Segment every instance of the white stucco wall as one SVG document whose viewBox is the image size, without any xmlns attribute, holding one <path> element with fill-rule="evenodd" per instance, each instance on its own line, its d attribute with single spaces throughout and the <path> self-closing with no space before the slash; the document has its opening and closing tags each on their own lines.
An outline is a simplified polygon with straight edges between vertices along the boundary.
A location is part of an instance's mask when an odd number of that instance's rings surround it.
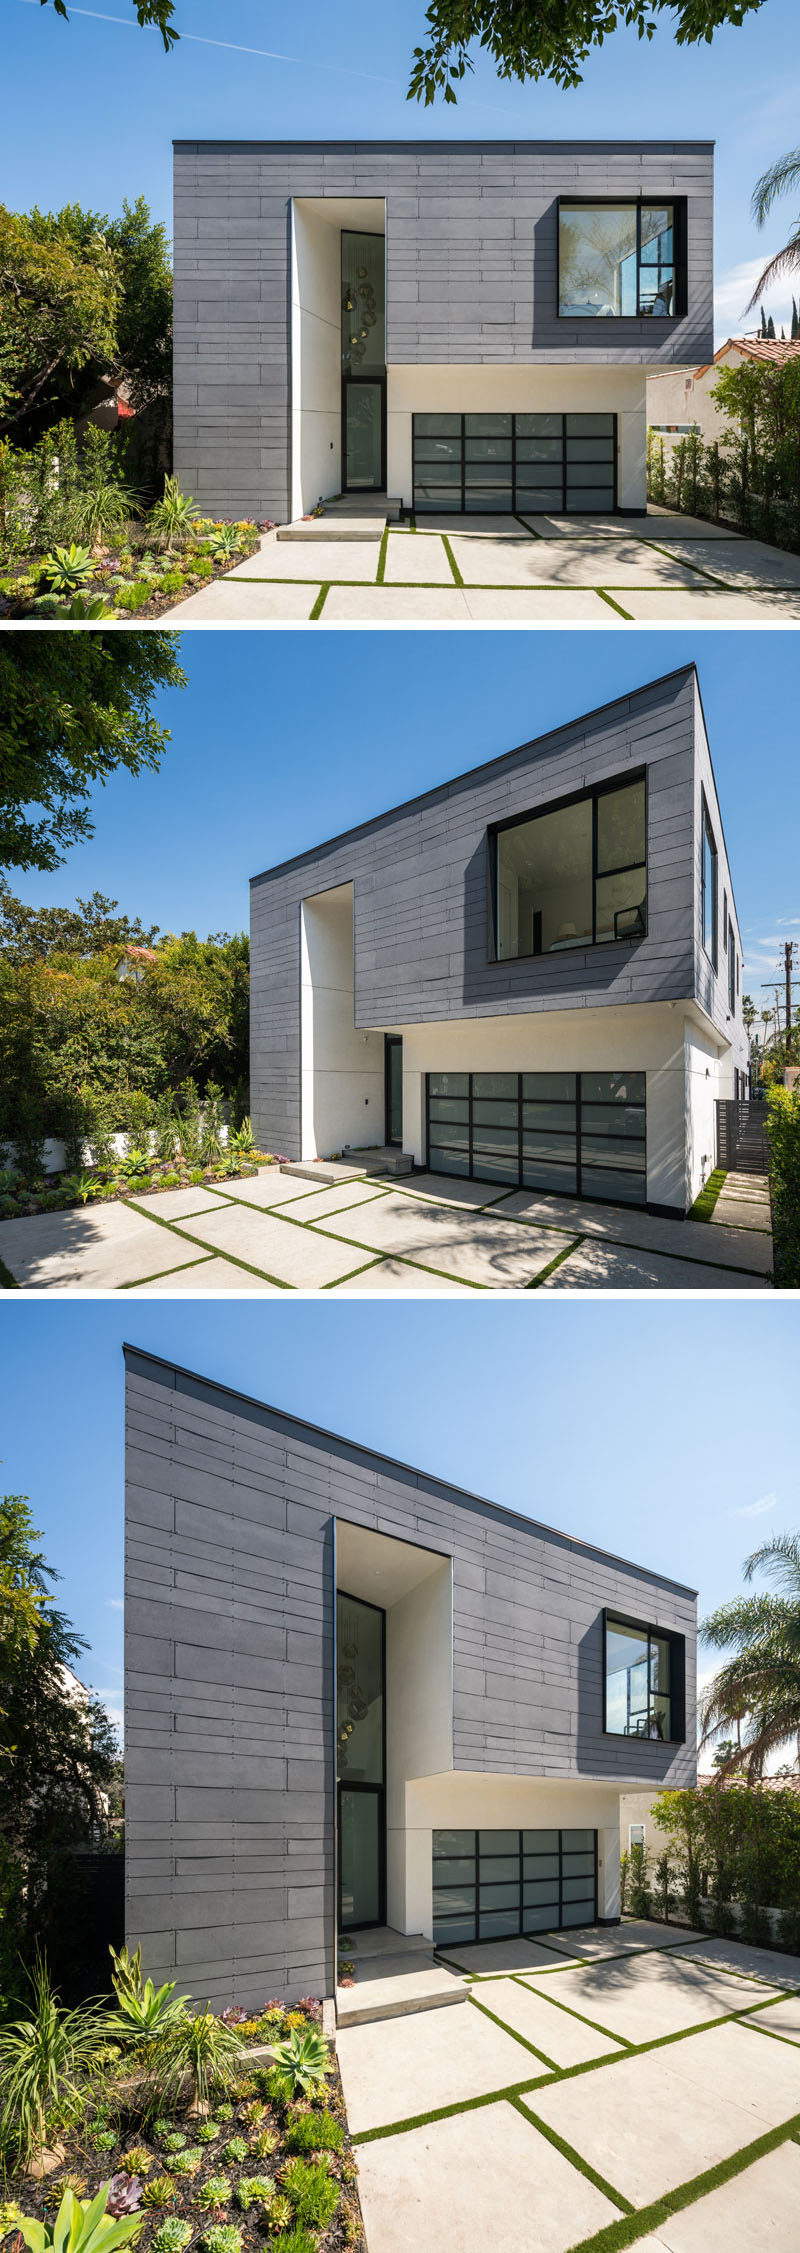
<svg viewBox="0 0 800 2253">
<path fill-rule="evenodd" d="M 702 369 L 676 369 L 650 375 L 647 384 L 647 423 L 661 434 L 659 425 L 680 425 L 673 433 L 663 432 L 666 449 L 677 444 L 688 426 L 698 428 L 705 443 L 710 443 L 737 429 L 737 423 L 725 415 L 712 396 L 723 368 L 742 366 L 744 357 L 734 344 L 722 359 Z"/>
<path fill-rule="evenodd" d="M 598 1830 L 598 1916 L 606 1919 L 619 1915 L 619 1881 L 620 1793 L 614 1786 L 588 1782 L 557 1783 L 511 1777 L 452 1772 L 406 1786 L 405 1863 L 405 1922 L 396 1928 L 432 1938 L 432 1833 L 435 1828 L 589 1828 Z"/>
<path fill-rule="evenodd" d="M 293 199 L 291 209 L 292 271 L 291 298 L 292 408 L 292 517 L 302 515 L 321 497 L 339 492 L 341 481 L 341 382 L 340 231 L 306 199 Z"/>
<path fill-rule="evenodd" d="M 476 410 L 530 412 L 615 412 L 618 416 L 618 499 L 620 508 L 645 509 L 646 503 L 646 368 L 586 367 L 557 363 L 551 367 L 516 365 L 390 365 L 387 369 L 387 488 L 390 495 L 412 503 L 412 413 L 417 412 L 472 412 Z"/>
<path fill-rule="evenodd" d="M 303 1158 L 329 1157 L 350 1141 L 359 1146 L 384 1141 L 384 1052 L 382 1032 L 362 1032 L 354 1024 L 353 955 L 353 886 L 347 885 L 305 899 L 301 908 L 301 1154 Z"/>
<path fill-rule="evenodd" d="M 441 1772 L 452 1760 L 452 1565 L 448 1558 L 439 1569 L 386 1611 L 386 1783 L 387 1922 L 397 1930 L 415 1929 L 406 1924 L 406 1857 L 405 1806 L 407 1781 Z"/>
<path fill-rule="evenodd" d="M 687 1087 L 689 1022 L 682 1005 L 665 1003 L 543 1013 L 397 1028 L 403 1032 L 404 1149 L 421 1165 L 425 1156 L 425 1074 L 432 1071 L 644 1070 L 647 1084 L 647 1201 L 684 1211 L 696 1193 L 694 1139 L 697 1132 L 702 1150 L 711 1149 L 700 1108 L 701 1090 Z M 692 1165 L 687 1155 L 687 1115 L 696 1099 L 697 1121 L 692 1113 Z M 702 1056 L 703 1087 L 706 1062 L 717 1055 L 709 1036 L 710 1057 Z M 713 1095 L 719 1090 L 712 1073 Z"/>
</svg>

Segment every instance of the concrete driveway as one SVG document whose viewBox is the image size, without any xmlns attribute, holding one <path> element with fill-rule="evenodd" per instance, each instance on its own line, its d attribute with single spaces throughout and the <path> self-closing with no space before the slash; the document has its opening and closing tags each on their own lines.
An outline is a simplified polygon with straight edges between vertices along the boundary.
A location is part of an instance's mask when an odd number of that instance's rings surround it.
<svg viewBox="0 0 800 2253">
<path fill-rule="evenodd" d="M 745 1226 L 659 1219 L 640 1211 L 415 1174 L 390 1182 L 360 1175 L 323 1189 L 268 1165 L 257 1175 L 211 1190 L 190 1188 L 0 1223 L 0 1264 L 21 1289 L 96 1292 L 131 1290 L 152 1296 L 323 1290 L 372 1295 L 464 1294 L 478 1290 L 574 1290 L 747 1291 L 771 1288 L 772 1245 L 768 1217 L 761 1206 L 743 1208 Z"/>
<path fill-rule="evenodd" d="M 594 624 L 612 627 L 634 622 L 776 623 L 800 618 L 800 558 L 704 522 L 652 508 L 645 519 L 617 517 L 580 518 L 464 517 L 421 518 L 415 527 L 391 527 L 375 514 L 360 519 L 335 508 L 321 519 L 273 530 L 262 538 L 259 550 L 225 576 L 164 614 L 185 623 L 316 622 L 332 625 L 447 623 Z"/>
<path fill-rule="evenodd" d="M 653 2253 L 797 2253 L 800 2178 L 800 1960 L 659 1925 L 629 1925 L 492 1945 L 491 1969 L 478 1968 L 488 1952 L 475 1947 L 451 1958 L 474 1972 L 466 2004 L 339 2029 L 337 2045 L 350 2126 L 356 2142 L 360 2189 L 369 2253 L 405 2253 L 414 2246 L 464 2253 L 489 2245 L 494 2253 L 602 2253 L 632 2244 Z"/>
</svg>

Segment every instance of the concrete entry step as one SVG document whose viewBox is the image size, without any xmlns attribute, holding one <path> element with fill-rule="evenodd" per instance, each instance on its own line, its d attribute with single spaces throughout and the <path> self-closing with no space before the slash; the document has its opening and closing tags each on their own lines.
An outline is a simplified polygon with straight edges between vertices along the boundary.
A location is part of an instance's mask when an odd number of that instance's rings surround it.
<svg viewBox="0 0 800 2253">
<path fill-rule="evenodd" d="M 398 522 L 403 505 L 402 500 L 381 495 L 365 495 L 324 504 L 321 516 L 297 519 L 276 530 L 277 541 L 311 542 L 318 541 L 360 541 L 371 538 L 379 542 L 386 523 Z"/>
<path fill-rule="evenodd" d="M 431 1947 L 418 1935 L 410 1942 L 399 1934 L 387 1934 L 387 1939 L 396 1942 L 396 1948 L 366 1956 L 354 1956 L 354 1987 L 337 1987 L 336 1999 L 337 2026 L 352 2026 L 416 2013 L 466 2001 L 468 1990 L 465 1979 L 435 1961 Z"/>
<path fill-rule="evenodd" d="M 367 1169 L 364 1164 L 353 1164 L 335 1160 L 323 1161 L 283 1161 L 278 1170 L 285 1175 L 312 1182 L 318 1186 L 332 1186 L 364 1178 Z"/>
<path fill-rule="evenodd" d="M 354 1165 L 358 1164 L 367 1175 L 381 1174 L 398 1176 L 410 1174 L 413 1170 L 413 1159 L 393 1146 L 379 1146 L 356 1149 L 346 1145 L 342 1156 L 346 1163 Z"/>
</svg>

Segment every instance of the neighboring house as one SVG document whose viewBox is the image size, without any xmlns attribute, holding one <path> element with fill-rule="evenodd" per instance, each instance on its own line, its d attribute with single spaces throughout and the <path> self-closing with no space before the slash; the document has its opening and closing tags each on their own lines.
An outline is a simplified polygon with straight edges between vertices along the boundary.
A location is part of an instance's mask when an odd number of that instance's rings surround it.
<svg viewBox="0 0 800 2253">
<path fill-rule="evenodd" d="M 116 975 L 119 982 L 133 982 L 138 985 L 142 984 L 147 970 L 158 959 L 155 950 L 141 945 L 127 944 L 117 966 Z"/>
<path fill-rule="evenodd" d="M 126 1719 L 127 1937 L 157 1981 L 172 1976 L 204 2001 L 259 2005 L 267 1995 L 333 1994 L 337 1933 L 380 1924 L 445 1945 L 618 1919 L 620 1792 L 694 1783 L 696 1597 L 690 1588 L 129 1346 L 126 1350 Z"/>
<path fill-rule="evenodd" d="M 384 491 L 418 510 L 546 513 L 646 509 L 646 378 L 653 366 L 693 365 L 713 352 L 712 271 L 713 143 L 672 140 L 549 142 L 503 141 L 289 142 L 179 141 L 175 149 L 175 469 L 203 510 L 227 517 L 297 518 L 327 495 Z"/>
<path fill-rule="evenodd" d="M 754 338 L 729 338 L 719 349 L 712 360 L 691 370 L 657 370 L 647 377 L 647 419 L 652 432 L 674 443 L 697 427 L 705 443 L 712 443 L 737 428 L 715 401 L 713 394 L 723 368 L 735 368 L 749 363 L 780 368 L 793 361 L 800 362 L 800 341 L 780 341 Z"/>
<path fill-rule="evenodd" d="M 420 1166 L 445 1174 L 685 1212 L 715 1162 L 715 1099 L 745 1095 L 748 1049 L 742 1018 L 740 930 L 695 667 L 689 665 L 259 875 L 251 885 L 251 1109 L 257 1144 L 295 1158 L 330 1157 L 344 1148 L 397 1143 Z"/>
<path fill-rule="evenodd" d="M 650 1791 L 640 1791 L 633 1793 L 623 1793 L 620 1802 L 620 1850 L 630 1852 L 632 1845 L 641 1844 L 646 1848 L 649 1858 L 655 1858 L 668 1849 L 673 1858 L 677 1852 L 676 1840 L 661 1829 L 652 1819 L 654 1796 Z M 800 1776 L 781 1776 L 764 1777 L 764 1785 L 771 1790 L 800 1791 Z M 717 1771 L 698 1773 L 696 1780 L 698 1788 L 718 1782 Z"/>
</svg>

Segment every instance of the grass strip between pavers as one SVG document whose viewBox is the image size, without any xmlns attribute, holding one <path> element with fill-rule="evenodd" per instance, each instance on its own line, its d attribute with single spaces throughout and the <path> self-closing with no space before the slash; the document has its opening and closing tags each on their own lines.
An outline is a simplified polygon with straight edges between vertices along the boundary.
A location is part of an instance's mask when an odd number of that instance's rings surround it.
<svg viewBox="0 0 800 2253">
<path fill-rule="evenodd" d="M 118 1291 L 131 1291 L 140 1289 L 153 1282 L 165 1280 L 173 1275 L 185 1273 L 191 1269 L 207 1264 L 212 1258 L 225 1256 L 208 1251 L 204 1258 L 185 1261 L 178 1266 L 163 1270 L 156 1270 L 151 1274 L 117 1286 Z"/>
<path fill-rule="evenodd" d="M 444 549 L 452 574 L 456 587 L 463 588 L 465 583 L 455 559 L 449 539 L 443 533 L 441 536 Z"/>
<path fill-rule="evenodd" d="M 493 2012 L 484 2004 L 478 2001 L 474 1994 L 470 1993 L 468 2001 L 474 2007 L 539 2060 L 552 2072 L 558 2072 L 557 2063 L 518 2031 Z"/>
<path fill-rule="evenodd" d="M 512 2097 L 509 2101 L 522 2119 L 539 2133 L 612 2204 L 616 2206 L 622 2215 L 629 2216 L 634 2215 L 634 2208 L 631 2202 L 611 2185 L 581 2154 L 552 2128 L 537 2116 L 530 2113 L 520 2099 Z"/>
<path fill-rule="evenodd" d="M 717 1167 L 711 1174 L 689 1211 L 688 1218 L 702 1223 L 709 1222 L 727 1175 L 727 1169 Z"/>
<path fill-rule="evenodd" d="M 320 585 L 317 597 L 309 614 L 309 622 L 315 622 L 320 618 L 333 581 L 325 581 Z"/>
<path fill-rule="evenodd" d="M 389 535 L 389 526 L 387 521 L 380 543 L 375 584 L 384 585 Z"/>
<path fill-rule="evenodd" d="M 578 1235 L 571 1244 L 560 1251 L 537 1276 L 531 1279 L 526 1288 L 532 1290 L 539 1288 L 560 1266 L 570 1259 L 571 1255 L 587 1240 L 583 1235 Z"/>
<path fill-rule="evenodd" d="M 628 1239 L 586 1231 L 586 1240 L 599 1246 L 608 1245 L 658 1259 L 665 1258 L 693 1266 L 703 1265 L 716 1267 L 721 1273 L 755 1275 L 761 1275 L 761 1270 L 719 1261 L 704 1251 L 702 1255 L 692 1252 L 656 1249 L 635 1244 Z M 537 1215 L 505 1213 L 502 1209 L 507 1197 L 520 1193 L 517 1187 L 485 1207 L 457 1207 L 466 1214 L 476 1211 L 491 1214 L 520 1225 L 564 1234 L 576 1226 L 574 1222 L 544 1219 Z M 414 1191 L 411 1177 L 402 1177 L 392 1183 L 393 1191 L 448 1209 L 428 1191 Z M 742 1228 L 739 1232 L 744 1235 L 770 1233 Z M 771 1278 L 765 1273 L 761 1278 L 765 1287 Z"/>
<path fill-rule="evenodd" d="M 796 2038 L 783 2034 L 772 2028 L 760 2023 L 756 2025 L 749 2018 L 743 2018 L 741 2022 L 745 2029 L 758 2033 L 792 2048 L 797 2052 L 799 2046 Z M 769 2007 L 775 2007 L 774 2003 Z"/>
<path fill-rule="evenodd" d="M 608 2027 L 592 2019 L 548 1994 L 547 1999 L 551 2006 L 576 2019 L 605 2038 L 621 2045 L 624 2052 L 632 2052 L 637 2046 Z M 520 1984 L 533 1993 L 538 1991 L 530 1987 L 523 1974 L 513 1974 L 515 1983 Z M 556 2068 L 559 2073 L 577 2070 L 573 2068 Z"/>
<path fill-rule="evenodd" d="M 136 1204 L 132 1199 L 119 1200 L 157 1226 L 163 1228 L 177 1237 L 180 1241 L 188 1243 L 205 1255 L 222 1256 L 230 1263 L 280 1289 L 290 1290 L 295 1288 L 281 1279 L 245 1260 L 232 1252 L 215 1245 L 210 1246 L 202 1240 L 195 1238 L 184 1228 L 174 1222 L 170 1222 Z"/>
<path fill-rule="evenodd" d="M 675 2215 L 744 2172 L 759 2159 L 767 2156 L 788 2140 L 796 2140 L 800 2126 L 800 2115 L 796 2115 L 779 2127 L 769 2131 L 714 2167 L 690 2179 L 678 2188 L 646 2207 L 638 2209 L 570 2247 L 567 2253 L 620 2253 L 651 2233 Z"/>
<path fill-rule="evenodd" d="M 591 590 L 626 622 L 634 622 L 631 614 L 626 611 L 610 594 L 599 586 Z"/>
<path fill-rule="evenodd" d="M 542 2085 L 543 2076 L 508 2085 L 504 2088 L 490 2091 L 471 2098 L 462 2099 L 401 2120 L 351 2134 L 351 2142 L 355 2147 L 392 2138 L 461 2114 L 487 2108 L 534 2091 Z"/>
</svg>

